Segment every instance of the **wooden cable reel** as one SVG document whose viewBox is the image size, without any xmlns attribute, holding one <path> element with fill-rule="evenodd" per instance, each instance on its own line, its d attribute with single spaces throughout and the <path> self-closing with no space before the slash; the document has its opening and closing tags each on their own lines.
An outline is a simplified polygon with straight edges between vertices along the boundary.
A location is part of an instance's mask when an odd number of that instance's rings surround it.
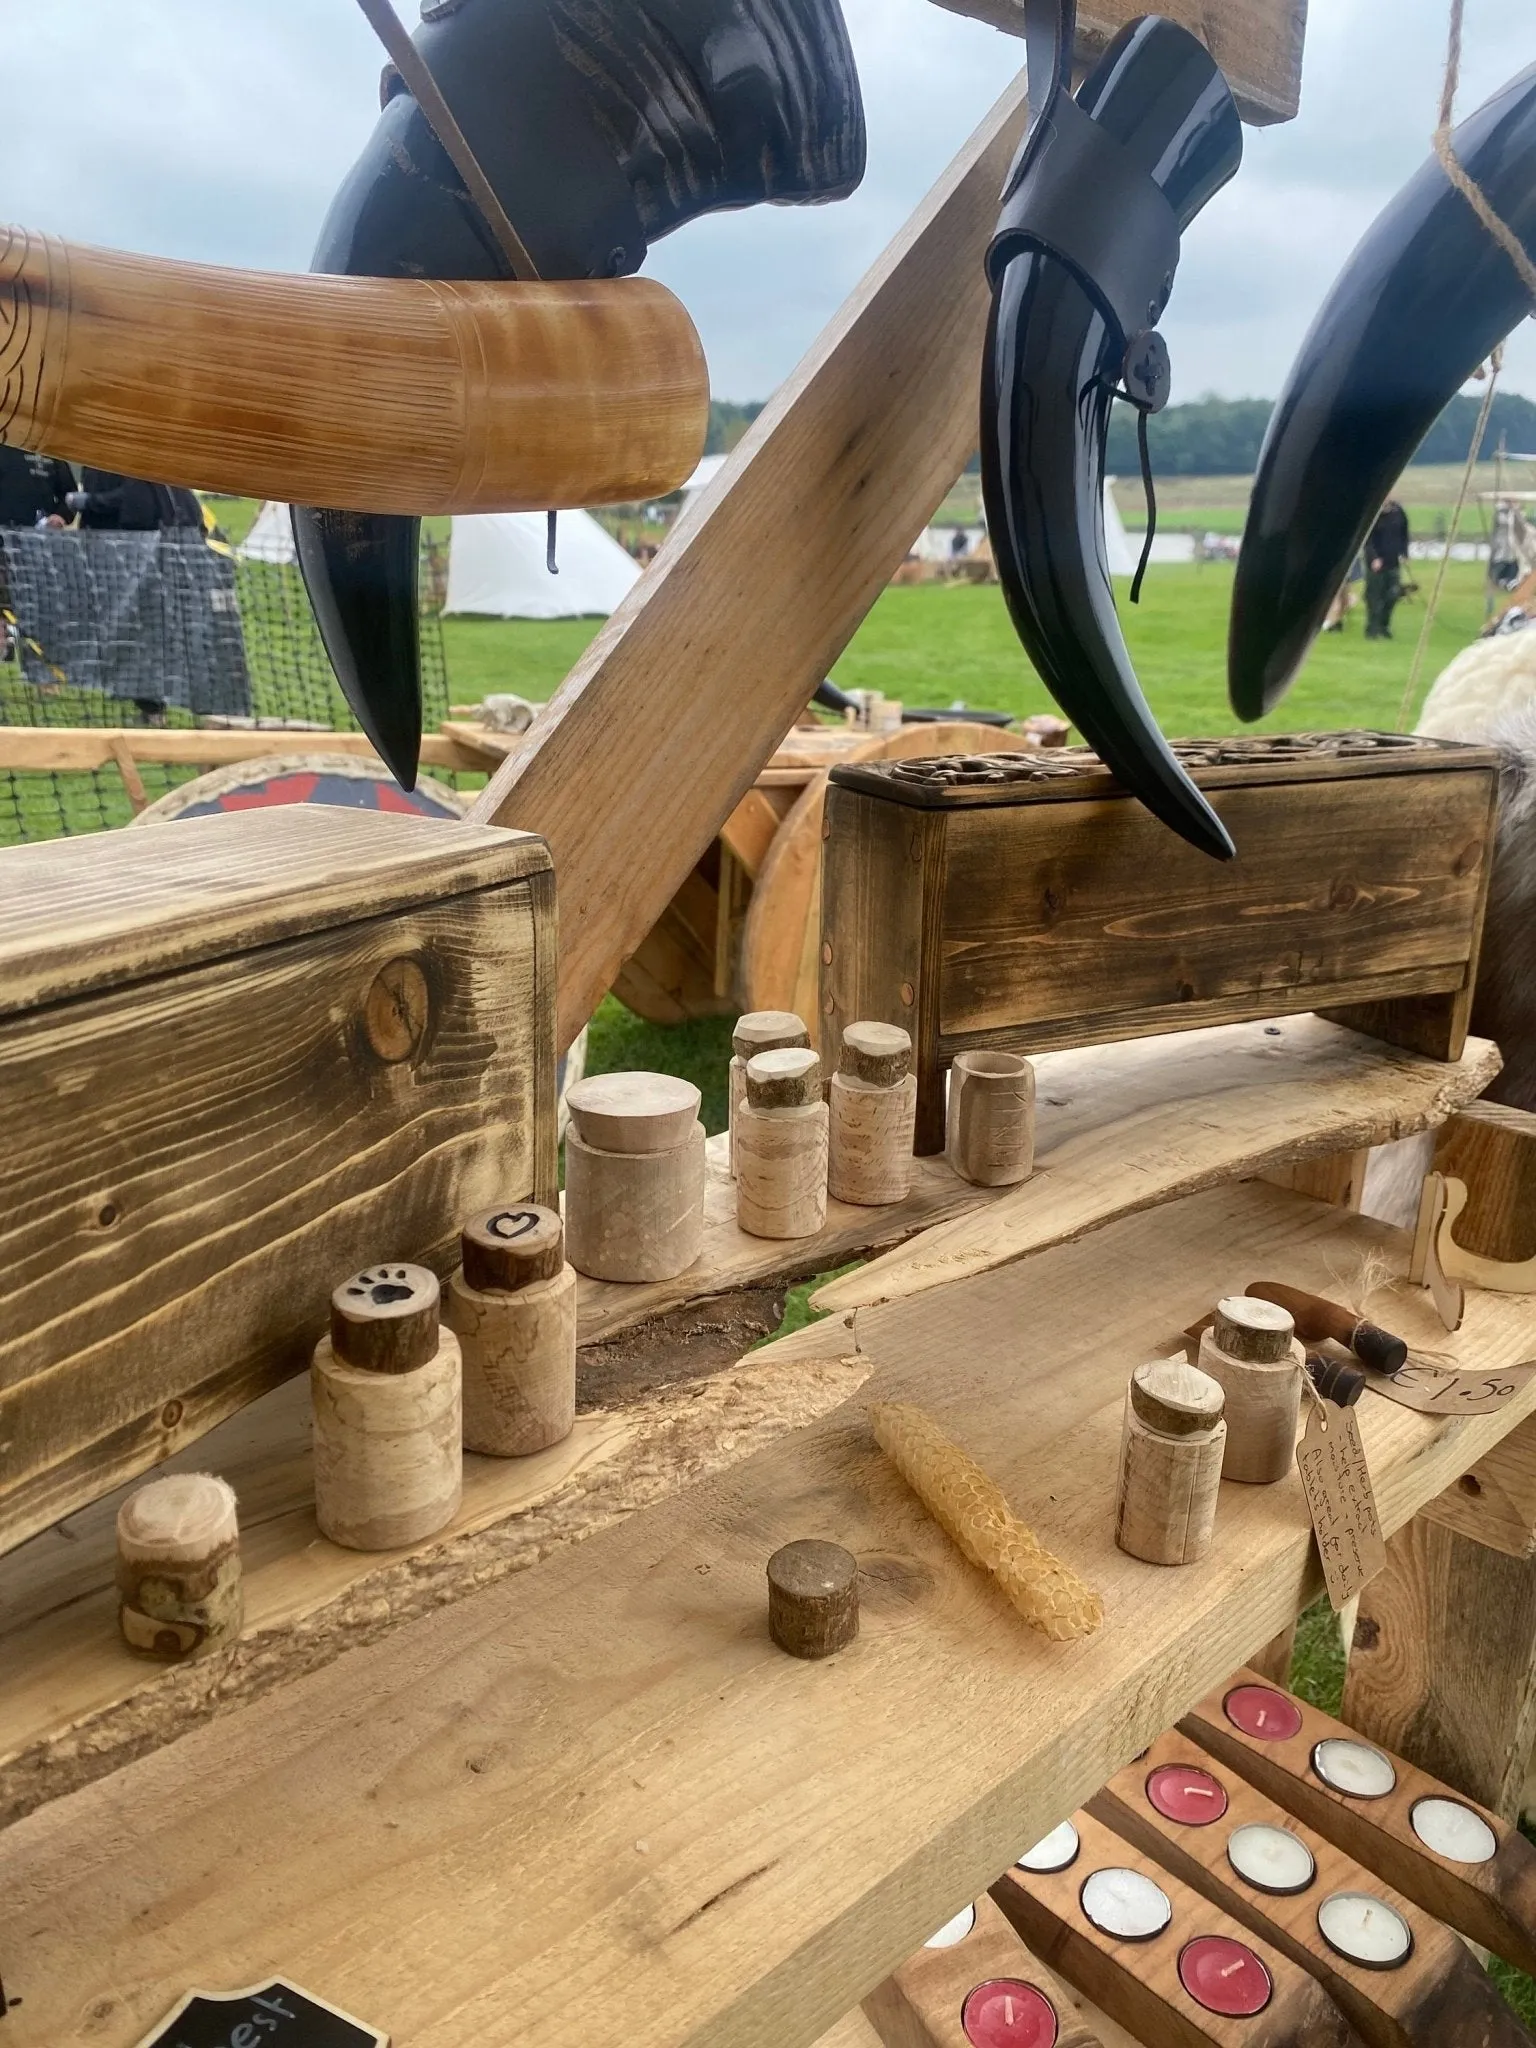
<svg viewBox="0 0 1536 2048">
<path fill-rule="evenodd" d="M 707 369 L 689 314 L 667 289 L 645 278 L 497 283 L 262 274 L 97 250 L 14 229 L 0 230 L 0 443 L 210 491 L 370 513 L 436 515 L 629 502 L 678 488 L 702 454 L 708 415 Z"/>
</svg>

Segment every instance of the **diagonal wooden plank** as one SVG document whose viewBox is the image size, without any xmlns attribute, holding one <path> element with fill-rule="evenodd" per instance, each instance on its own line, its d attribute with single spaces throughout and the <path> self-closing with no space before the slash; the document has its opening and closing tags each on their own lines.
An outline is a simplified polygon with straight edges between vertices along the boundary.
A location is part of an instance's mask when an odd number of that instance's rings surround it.
<svg viewBox="0 0 1536 2048">
<path fill-rule="evenodd" d="M 565 682 L 523 749 L 498 770 L 470 813 L 477 822 L 524 826 L 549 839 L 558 879 L 562 950 L 558 1038 L 568 1044 L 770 757 L 976 445 L 979 360 L 988 297 L 981 262 L 1026 106 L 1023 76 L 1011 85 L 914 215 L 861 282 Z"/>
</svg>

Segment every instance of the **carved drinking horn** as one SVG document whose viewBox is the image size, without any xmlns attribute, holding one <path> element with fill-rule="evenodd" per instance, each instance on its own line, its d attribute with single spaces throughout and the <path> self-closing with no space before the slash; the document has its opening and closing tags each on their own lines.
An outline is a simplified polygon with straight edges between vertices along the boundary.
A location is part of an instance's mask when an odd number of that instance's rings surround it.
<svg viewBox="0 0 1536 2048">
<path fill-rule="evenodd" d="M 1278 703 L 1299 668 L 1386 497 L 1442 408 L 1497 344 L 1532 310 L 1531 297 L 1514 263 L 1432 155 L 1366 232 L 1314 321 L 1275 409 L 1262 449 L 1236 570 L 1228 655 L 1230 701 L 1239 718 L 1255 720 Z M 1506 85 L 1453 131 L 1456 158 L 1527 253 L 1536 257 L 1536 69 L 1534 65 Z"/>
<path fill-rule="evenodd" d="M 1018 635 L 1053 698 L 1124 786 L 1190 844 L 1223 859 L 1235 850 L 1223 824 L 1171 753 L 1145 702 L 1121 633 L 1105 557 L 1102 503 L 1111 397 L 1122 391 L 1145 413 L 1159 409 L 1168 391 L 1167 353 L 1155 328 L 1170 295 L 1184 228 L 1240 165 L 1240 116 L 1221 72 L 1199 41 L 1168 20 L 1148 16 L 1122 30 L 1074 96 L 1069 88 L 1075 10 L 1070 0 L 1031 0 L 1025 15 L 1031 99 L 1039 108 L 1010 173 L 987 264 L 993 291 L 982 374 L 982 476 L 988 528 L 1003 590 Z"/>
<path fill-rule="evenodd" d="M 445 513 L 534 508 L 580 496 L 631 498 L 676 488 L 697 462 L 707 426 L 708 381 L 700 343 L 685 308 L 650 280 L 511 285 L 284 276 L 191 265 L 70 245 L 0 228 L 0 441 L 119 472 L 236 495 L 367 507 L 375 513 Z"/>
<path fill-rule="evenodd" d="M 616 278 L 638 269 L 653 241 L 711 209 L 834 200 L 855 188 L 864 170 L 865 132 L 857 76 L 837 0 L 428 0 L 414 42 L 504 210 L 544 279 Z M 415 524 L 364 514 L 295 509 L 298 554 L 332 662 L 352 708 L 402 783 L 413 780 L 420 728 Z M 390 67 L 378 127 L 332 205 L 313 263 L 317 271 L 388 277 L 505 279 L 509 266 L 416 101 Z M 601 502 L 600 496 L 564 493 L 549 496 L 550 507 Z"/>
</svg>

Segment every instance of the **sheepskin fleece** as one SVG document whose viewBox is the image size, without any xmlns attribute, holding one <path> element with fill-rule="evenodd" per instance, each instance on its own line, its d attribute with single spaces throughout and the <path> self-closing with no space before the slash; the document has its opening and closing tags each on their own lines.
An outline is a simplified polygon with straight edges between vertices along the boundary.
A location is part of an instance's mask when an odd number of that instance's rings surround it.
<svg viewBox="0 0 1536 2048">
<path fill-rule="evenodd" d="M 1494 723 L 1536 707 L 1536 626 L 1524 630 L 1477 640 L 1454 657 L 1436 679 L 1426 700 L 1416 728 L 1419 733 L 1440 738 L 1478 742 L 1488 739 Z"/>
</svg>

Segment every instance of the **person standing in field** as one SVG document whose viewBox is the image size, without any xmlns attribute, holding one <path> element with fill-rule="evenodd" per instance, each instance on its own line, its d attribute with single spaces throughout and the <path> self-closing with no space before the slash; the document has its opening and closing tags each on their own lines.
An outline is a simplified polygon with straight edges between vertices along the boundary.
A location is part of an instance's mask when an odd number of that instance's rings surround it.
<svg viewBox="0 0 1536 2048">
<path fill-rule="evenodd" d="M 1385 502 L 1367 538 L 1364 552 L 1366 565 L 1365 588 L 1367 619 L 1365 638 L 1370 639 L 1390 639 L 1392 612 L 1402 595 L 1401 565 L 1408 555 L 1410 534 L 1407 515 L 1398 501 L 1389 497 Z"/>
</svg>

